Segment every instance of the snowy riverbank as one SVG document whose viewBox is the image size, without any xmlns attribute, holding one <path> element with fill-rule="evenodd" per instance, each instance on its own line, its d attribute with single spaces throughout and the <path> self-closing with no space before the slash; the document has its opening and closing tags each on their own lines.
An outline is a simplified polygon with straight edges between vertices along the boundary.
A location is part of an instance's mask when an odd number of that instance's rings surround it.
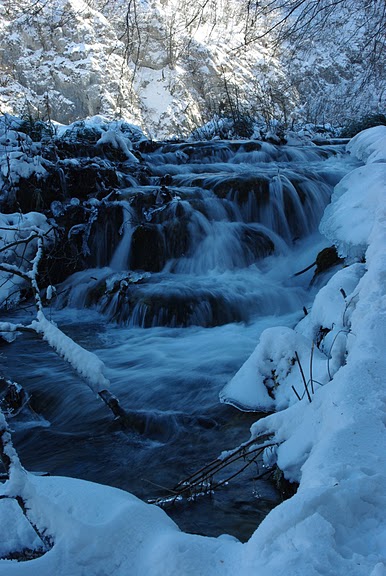
<svg viewBox="0 0 386 576">
<path fill-rule="evenodd" d="M 317 575 L 385 576 L 386 506 L 386 413 L 384 381 L 386 374 L 386 260 L 384 248 L 386 244 L 386 127 L 376 127 L 360 134 L 349 143 L 349 150 L 366 164 L 347 175 L 338 185 L 321 223 L 321 230 L 351 264 L 338 272 L 318 294 L 311 310 L 294 330 L 277 328 L 264 333 L 256 351 L 248 362 L 249 369 L 229 385 L 227 394 L 241 405 L 256 384 L 262 392 L 249 403 L 274 405 L 279 411 L 257 422 L 252 428 L 252 436 L 271 432 L 279 445 L 276 454 L 266 455 L 275 458 L 287 477 L 300 483 L 297 493 L 270 513 L 247 543 L 242 544 L 229 536 L 210 538 L 182 533 L 161 509 L 146 504 L 122 491 L 78 480 L 52 477 L 41 478 L 18 471 L 1 489 L 6 495 L 22 493 L 30 508 L 30 519 L 53 539 L 54 547 L 40 558 L 26 562 L 0 561 L 0 575 L 93 575 L 206 576 L 231 574 L 272 576 Z M 14 501 L 0 500 L 1 554 L 6 554 L 8 549 L 37 547 L 37 537 Z M 314 394 L 299 401 L 292 389 L 292 385 L 301 393 L 302 384 L 298 367 L 292 361 L 295 350 L 299 352 L 309 388 L 314 384 Z M 278 371 L 271 396 L 266 393 L 267 365 L 273 355 L 275 362 L 270 368 Z M 313 375 L 307 373 L 314 340 L 321 350 L 315 350 Z"/>
</svg>

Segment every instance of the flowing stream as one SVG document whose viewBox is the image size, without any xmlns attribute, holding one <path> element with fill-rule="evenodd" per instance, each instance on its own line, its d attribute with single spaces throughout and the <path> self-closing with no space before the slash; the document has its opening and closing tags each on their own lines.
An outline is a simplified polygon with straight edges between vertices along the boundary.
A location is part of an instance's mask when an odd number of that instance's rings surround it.
<svg viewBox="0 0 386 576">
<path fill-rule="evenodd" d="M 166 489 L 222 453 L 248 439 L 250 426 L 260 415 L 243 413 L 230 406 L 219 404 L 218 394 L 254 349 L 261 331 L 272 325 L 294 325 L 311 301 L 319 281 L 310 287 L 313 271 L 294 277 L 294 273 L 311 264 L 325 244 L 316 231 L 333 187 L 350 168 L 342 146 L 273 146 L 265 142 L 219 142 L 205 143 L 160 143 L 141 151 L 149 176 L 144 184 L 121 175 L 121 189 L 108 201 L 115 220 L 104 222 L 89 238 L 91 246 L 90 268 L 72 275 L 58 289 L 58 299 L 46 313 L 78 343 L 96 353 L 106 364 L 106 374 L 122 406 L 137 413 L 139 432 L 121 429 L 95 395 L 44 342 L 26 334 L 4 349 L 0 359 L 4 374 L 23 385 L 31 397 L 34 413 L 21 414 L 12 421 L 14 440 L 24 465 L 31 470 L 76 477 L 120 487 L 146 499 L 167 494 Z M 280 501 L 280 496 L 269 481 L 253 481 L 253 470 L 217 492 L 193 502 L 176 503 L 168 512 L 184 530 L 209 535 L 229 533 L 245 541 L 272 507 Z M 117 219 L 120 223 L 119 238 L 114 242 L 105 232 Z M 33 319 L 33 311 L 18 311 L 18 318 Z"/>
</svg>

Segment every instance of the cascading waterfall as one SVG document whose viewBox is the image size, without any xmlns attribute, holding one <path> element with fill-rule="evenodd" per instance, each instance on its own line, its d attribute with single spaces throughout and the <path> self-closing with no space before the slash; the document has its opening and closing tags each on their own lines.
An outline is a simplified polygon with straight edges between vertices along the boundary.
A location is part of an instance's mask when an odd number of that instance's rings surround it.
<svg viewBox="0 0 386 576">
<path fill-rule="evenodd" d="M 291 291 L 294 299 L 293 308 L 301 306 L 295 290 L 279 285 L 269 285 L 267 278 L 262 279 L 261 260 L 272 254 L 286 254 L 298 239 L 308 235 L 315 229 L 331 193 L 331 182 L 318 174 L 318 167 L 331 153 L 330 149 L 313 147 L 306 150 L 260 143 L 166 144 L 144 155 L 151 177 L 151 185 L 136 185 L 119 190 L 115 203 L 123 207 L 122 236 L 111 260 L 88 276 L 82 272 L 64 282 L 60 306 L 94 307 L 107 315 L 109 320 L 132 326 L 151 327 L 165 325 L 171 327 L 195 325 L 208 326 L 251 320 L 255 315 L 284 313 Z M 122 275 L 113 282 L 107 280 L 113 272 L 127 273 L 126 279 Z M 311 156 L 312 164 L 308 169 L 304 159 Z M 148 273 L 133 276 L 131 271 Z M 297 170 L 293 158 L 300 163 Z M 83 283 L 88 284 L 86 289 L 80 288 Z"/>
<path fill-rule="evenodd" d="M 135 216 L 134 212 L 128 202 L 122 201 L 123 222 L 120 231 L 122 238 L 114 253 L 110 263 L 110 268 L 116 271 L 127 270 L 130 256 L 130 249 L 133 230 L 133 224 Z"/>
<path fill-rule="evenodd" d="M 262 330 L 271 325 L 291 325 L 303 315 L 303 308 L 309 301 L 309 283 L 313 272 L 294 278 L 293 274 L 310 264 L 324 244 L 315 230 L 335 184 L 349 169 L 340 146 L 310 147 L 277 146 L 258 142 L 217 142 L 205 143 L 159 143 L 141 154 L 147 165 L 148 181 L 139 183 L 134 177 L 118 177 L 123 186 L 105 201 L 105 218 L 92 224 L 90 268 L 73 274 L 59 287 L 56 308 L 50 314 L 79 343 L 94 350 L 106 364 L 113 391 L 124 406 L 138 412 L 144 424 L 144 436 L 120 430 L 58 358 L 43 349 L 43 342 L 32 342 L 29 348 L 15 342 L 9 353 L 10 375 L 25 385 L 34 399 L 34 407 L 50 426 L 16 429 L 15 438 L 23 460 L 31 468 L 108 483 L 147 498 L 164 492 L 156 486 L 170 486 L 191 471 L 247 438 L 249 426 L 256 416 L 240 415 L 233 407 L 218 404 L 218 394 L 253 349 Z M 177 507 L 172 513 L 182 528 L 211 535 L 228 532 L 245 539 L 279 498 L 270 484 L 262 480 L 256 488 L 243 481 L 209 501 Z M 31 364 L 31 355 L 40 353 L 40 367 Z M 48 375 L 56 373 L 55 383 Z M 46 381 L 42 395 L 41 380 Z"/>
</svg>

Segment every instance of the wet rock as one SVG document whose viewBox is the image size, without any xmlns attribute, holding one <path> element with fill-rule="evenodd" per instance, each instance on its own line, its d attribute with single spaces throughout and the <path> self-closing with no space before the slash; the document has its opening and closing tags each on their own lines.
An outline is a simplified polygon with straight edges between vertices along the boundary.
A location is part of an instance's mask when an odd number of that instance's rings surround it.
<svg viewBox="0 0 386 576">
<path fill-rule="evenodd" d="M 248 152 L 260 151 L 262 147 L 261 142 L 254 140 L 249 140 L 251 141 L 242 142 L 239 146 L 239 150 L 245 152 L 250 153 Z"/>
<path fill-rule="evenodd" d="M 260 259 L 272 254 L 275 250 L 275 246 L 273 242 L 265 233 L 250 227 L 243 228 L 242 237 L 242 242 L 247 248 L 251 256 L 250 264 L 255 260 Z"/>
<path fill-rule="evenodd" d="M 5 387 L 5 390 L 3 394 L 0 398 L 0 408 L 7 416 L 11 416 L 19 412 L 28 401 L 29 399 L 28 395 L 22 386 L 16 383 L 1 377 L 0 380 L 0 388 Z"/>
<path fill-rule="evenodd" d="M 335 246 L 331 246 L 326 248 L 319 252 L 317 256 L 315 261 L 316 265 L 315 276 L 327 270 L 333 266 L 337 264 L 344 262 L 338 255 L 337 250 Z"/>
<path fill-rule="evenodd" d="M 282 497 L 283 501 L 290 498 L 298 491 L 299 484 L 295 482 L 291 482 L 285 478 L 283 471 L 277 466 L 273 475 L 273 480 Z"/>
<path fill-rule="evenodd" d="M 134 270 L 142 270 L 155 272 L 159 272 L 165 266 L 165 249 L 164 238 L 162 233 L 157 225 L 149 224 L 137 226 L 133 233 L 132 239 L 130 261 L 130 268 Z"/>
<path fill-rule="evenodd" d="M 213 188 L 213 192 L 220 198 L 227 198 L 240 204 L 244 204 L 253 199 L 258 204 L 266 204 L 269 200 L 270 196 L 269 187 L 269 179 L 267 178 L 252 176 L 233 176 L 216 183 Z"/>
<path fill-rule="evenodd" d="M 136 148 L 139 152 L 146 153 L 152 153 L 156 151 L 162 146 L 162 142 L 157 142 L 150 140 L 142 140 L 135 145 L 135 150 Z"/>
<path fill-rule="evenodd" d="M 122 324 L 130 324 L 147 328 L 157 326 L 182 327 L 196 325 L 207 327 L 211 327 L 234 322 L 247 321 L 249 311 L 240 307 L 237 302 L 228 302 L 225 297 L 205 292 L 178 293 L 174 292 L 165 294 L 142 292 L 139 286 L 131 287 L 125 298 L 121 298 L 119 303 L 114 309 L 114 315 L 109 319 Z M 103 312 L 107 312 L 111 309 L 106 301 Z"/>
<path fill-rule="evenodd" d="M 164 174 L 166 175 L 161 176 L 159 180 L 159 184 L 162 185 L 168 186 L 172 185 L 173 181 L 173 177 L 169 174 Z"/>
<path fill-rule="evenodd" d="M 171 221 L 167 222 L 164 227 L 164 233 L 166 253 L 166 259 L 175 258 L 179 258 L 188 254 L 191 241 L 191 235 L 188 226 L 188 219 L 178 219 L 176 218 Z"/>
<path fill-rule="evenodd" d="M 98 197 L 98 195 L 106 196 L 108 192 L 118 187 L 119 181 L 116 169 L 110 165 L 101 161 L 96 161 L 85 159 L 80 162 L 68 164 L 64 166 L 66 184 L 67 185 L 68 195 L 85 199 L 89 197 Z"/>
</svg>

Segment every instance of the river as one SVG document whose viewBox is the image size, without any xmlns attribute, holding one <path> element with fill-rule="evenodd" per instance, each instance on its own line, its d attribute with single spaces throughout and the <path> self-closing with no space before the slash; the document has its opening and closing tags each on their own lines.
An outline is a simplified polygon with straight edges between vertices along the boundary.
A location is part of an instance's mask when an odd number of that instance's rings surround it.
<svg viewBox="0 0 386 576">
<path fill-rule="evenodd" d="M 26 469 L 86 479 L 125 489 L 144 499 L 165 495 L 174 484 L 221 453 L 248 439 L 249 426 L 261 415 L 244 413 L 218 402 L 218 394 L 254 349 L 262 330 L 272 325 L 294 325 L 304 314 L 323 278 L 311 284 L 313 270 L 299 276 L 293 275 L 313 262 L 325 243 L 316 228 L 336 182 L 351 168 L 342 146 L 275 146 L 264 142 L 218 142 L 206 143 L 162 143 L 140 151 L 149 176 L 145 184 L 121 176 L 121 187 L 108 202 L 123 214 L 118 241 L 109 247 L 103 231 L 114 224 L 108 221 L 91 237 L 90 267 L 71 276 L 58 289 L 58 297 L 45 311 L 70 337 L 103 359 L 111 387 L 123 406 L 137 413 L 142 426 L 141 433 L 121 428 L 82 380 L 43 342 L 26 333 L 4 349 L 0 359 L 2 373 L 23 385 L 31 398 L 31 408 L 12 420 L 14 442 Z M 193 502 L 178 502 L 167 510 L 183 530 L 213 536 L 227 532 L 245 542 L 271 508 L 280 501 L 280 495 L 269 480 L 253 481 L 253 470 L 217 492 Z M 17 319 L 33 319 L 32 309 L 17 311 Z"/>
</svg>

